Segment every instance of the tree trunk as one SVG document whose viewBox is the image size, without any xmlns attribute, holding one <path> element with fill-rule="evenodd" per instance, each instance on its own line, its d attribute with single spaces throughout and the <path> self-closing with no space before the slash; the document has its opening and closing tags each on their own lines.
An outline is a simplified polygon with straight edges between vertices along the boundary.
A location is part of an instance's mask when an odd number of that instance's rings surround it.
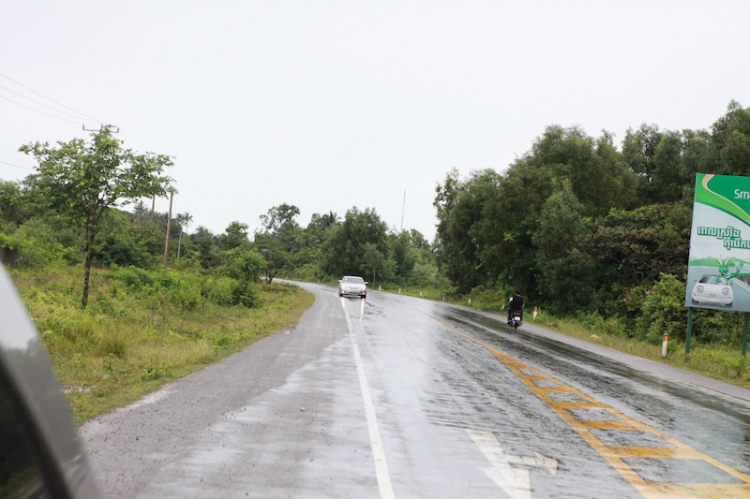
<svg viewBox="0 0 750 499">
<path fill-rule="evenodd" d="M 172 208 L 173 196 L 174 192 L 172 191 L 170 194 L 170 200 L 169 211 L 167 219 L 167 229 L 166 234 L 165 249 L 163 267 L 166 269 L 168 266 L 168 260 L 169 248 L 170 236 L 171 224 Z"/>
<path fill-rule="evenodd" d="M 89 292 L 90 272 L 93 259 L 90 248 L 85 248 L 85 272 L 83 292 L 82 301 L 82 308 L 84 309 L 87 307 Z"/>
</svg>

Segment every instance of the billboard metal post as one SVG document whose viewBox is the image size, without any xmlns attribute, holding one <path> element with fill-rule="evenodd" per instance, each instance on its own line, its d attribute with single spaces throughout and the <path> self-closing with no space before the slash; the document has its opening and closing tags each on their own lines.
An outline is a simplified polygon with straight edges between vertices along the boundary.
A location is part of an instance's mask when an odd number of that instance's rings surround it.
<svg viewBox="0 0 750 499">
<path fill-rule="evenodd" d="M 686 340 L 685 355 L 687 359 L 690 353 L 690 349 L 692 330 L 692 318 L 693 310 L 690 306 L 688 308 Z"/>
<path fill-rule="evenodd" d="M 750 313 L 745 312 L 744 317 L 743 337 L 742 342 L 742 357 L 746 357 L 747 348 L 748 340 L 748 328 L 750 320 Z"/>
</svg>

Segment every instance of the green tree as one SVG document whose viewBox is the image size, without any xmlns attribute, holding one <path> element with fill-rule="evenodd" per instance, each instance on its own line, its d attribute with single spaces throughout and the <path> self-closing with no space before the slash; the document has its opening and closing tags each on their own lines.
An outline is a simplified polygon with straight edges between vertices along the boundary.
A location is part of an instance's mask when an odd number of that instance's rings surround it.
<svg viewBox="0 0 750 499">
<path fill-rule="evenodd" d="M 261 233 L 269 234 L 281 240 L 287 247 L 288 239 L 300 228 L 295 219 L 301 213 L 297 206 L 285 204 L 273 207 L 265 214 L 260 216 L 262 228 Z"/>
<path fill-rule="evenodd" d="M 459 291 L 466 292 L 479 285 L 495 280 L 499 271 L 501 255 L 498 251 L 497 242 L 503 232 L 499 227 L 510 212 L 505 212 L 496 217 L 489 215 L 488 210 L 495 209 L 500 193 L 501 176 L 492 170 L 473 171 L 468 180 L 461 181 L 455 168 L 448 175 L 444 184 L 437 187 L 434 204 L 438 213 L 438 222 L 436 240 L 437 257 L 447 276 L 458 287 Z"/>
<path fill-rule="evenodd" d="M 534 233 L 532 240 L 536 247 L 537 268 L 539 272 L 539 294 L 554 311 L 570 312 L 590 303 L 596 289 L 593 270 L 595 263 L 592 257 L 580 249 L 584 241 L 585 230 L 583 220 L 581 216 L 582 206 L 574 194 L 569 179 L 563 179 L 555 182 L 556 190 L 545 202 L 538 230 Z"/>
<path fill-rule="evenodd" d="M 193 222 L 193 216 L 186 212 L 187 213 L 177 214 L 175 221 L 177 226 L 179 230 L 178 238 L 177 259 L 179 263 L 182 250 L 182 242 L 184 230 Z"/>
<path fill-rule="evenodd" d="M 712 125 L 711 136 L 711 154 L 714 170 L 702 173 L 717 173 L 727 175 L 739 175 L 750 176 L 750 108 L 745 109 L 736 101 L 731 101 L 727 108 L 727 112 Z"/>
<path fill-rule="evenodd" d="M 215 241 L 214 235 L 206 227 L 199 226 L 191 237 L 196 248 L 196 256 L 200 265 L 204 269 L 211 269 L 217 267 L 222 263 L 222 259 Z"/>
<path fill-rule="evenodd" d="M 610 271 L 601 279 L 611 286 L 623 290 L 658 280 L 661 273 L 684 276 L 688 257 L 691 217 L 690 208 L 678 203 L 649 205 L 630 211 L 613 210 L 608 216 L 597 220 L 585 247 L 588 253 L 595 256 L 598 262 Z"/>
<path fill-rule="evenodd" d="M 92 252 L 98 262 L 106 266 L 117 265 L 123 267 L 131 266 L 148 269 L 152 268 L 153 254 L 149 253 L 148 240 L 141 224 L 130 223 L 127 214 L 118 210 L 109 210 L 102 220 L 102 227 L 94 245 Z M 160 231 L 153 234 L 158 238 L 162 238 L 164 234 Z M 149 222 L 146 228 L 153 229 L 155 224 Z"/>
<path fill-rule="evenodd" d="M 372 276 L 371 284 L 374 286 L 379 272 L 383 272 L 386 264 L 386 260 L 383 254 L 379 250 L 375 244 L 370 243 L 366 243 L 363 248 L 362 262 L 361 267 L 364 271 L 363 274 Z"/>
<path fill-rule="evenodd" d="M 686 168 L 683 162 L 683 155 L 685 148 L 685 142 L 681 133 L 670 131 L 660 131 L 657 126 L 644 124 L 637 130 L 629 129 L 623 142 L 623 157 L 626 163 L 638 178 L 637 189 L 640 205 L 677 201 L 682 197 L 684 188 L 692 180 L 685 174 Z"/>
<path fill-rule="evenodd" d="M 247 283 L 254 283 L 258 281 L 258 277 L 265 271 L 266 263 L 262 255 L 255 249 L 251 249 L 245 246 L 239 246 L 227 251 L 226 266 L 226 271 L 229 276 Z"/>
<path fill-rule="evenodd" d="M 250 242 L 248 238 L 249 233 L 247 224 L 234 221 L 225 229 L 225 233 L 218 237 L 218 243 L 221 249 L 228 250 L 249 245 Z"/>
<path fill-rule="evenodd" d="M 35 143 L 22 146 L 21 151 L 34 157 L 38 160 L 37 186 L 49 207 L 74 224 L 81 227 L 85 234 L 83 247 L 85 275 L 81 304 L 85 308 L 88 302 L 90 271 L 93 259 L 93 249 L 105 213 L 111 208 L 124 205 L 140 197 L 164 194 L 171 180 L 163 174 L 164 168 L 174 165 L 170 157 L 162 155 L 138 155 L 127 149 L 123 149 L 121 141 L 113 137 L 111 128 L 106 127 L 99 132 L 93 133 L 89 144 L 82 139 L 74 139 L 67 143 L 59 142 L 57 147 L 52 147 L 47 143 Z"/>
<path fill-rule="evenodd" d="M 19 183 L 7 181 L 0 181 L 0 220 L 13 224 L 17 226 L 21 224 L 28 218 L 25 213 L 25 206 L 24 193 L 20 187 Z"/>
<path fill-rule="evenodd" d="M 395 266 L 394 271 L 395 275 L 401 282 L 406 283 L 410 279 L 412 271 L 419 258 L 418 251 L 413 247 L 411 233 L 407 231 L 401 231 L 399 234 L 390 234 L 390 245 L 392 249 L 393 260 Z"/>
<path fill-rule="evenodd" d="M 266 282 L 270 284 L 277 274 L 284 269 L 288 269 L 291 262 L 290 254 L 285 249 L 280 239 L 269 234 L 256 234 L 255 238 L 254 247 L 261 254 L 265 261 L 265 266 Z"/>
<path fill-rule="evenodd" d="M 388 244 L 387 225 L 380 218 L 374 209 L 367 209 L 360 211 L 355 207 L 347 211 L 344 221 L 333 229 L 329 238 L 323 246 L 323 260 L 322 265 L 325 274 L 330 276 L 359 275 L 370 268 L 364 257 L 366 250 L 370 248 L 370 255 L 374 251 L 378 252 L 386 263 L 390 260 L 390 248 Z M 383 270 L 385 271 L 391 267 L 384 265 Z M 385 274 L 383 278 L 389 278 Z"/>
</svg>

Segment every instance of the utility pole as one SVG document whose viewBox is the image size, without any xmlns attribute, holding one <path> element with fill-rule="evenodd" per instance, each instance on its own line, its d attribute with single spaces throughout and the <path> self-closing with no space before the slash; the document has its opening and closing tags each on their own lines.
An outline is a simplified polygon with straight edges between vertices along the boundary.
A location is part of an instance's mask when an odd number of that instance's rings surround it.
<svg viewBox="0 0 750 499">
<path fill-rule="evenodd" d="M 178 264 L 180 259 L 181 243 L 182 230 L 182 226 L 180 223 L 180 230 L 178 240 L 177 263 L 178 261 Z"/>
<path fill-rule="evenodd" d="M 82 130 L 85 131 L 97 132 L 102 132 L 106 129 L 110 131 L 112 133 L 119 133 L 119 127 L 117 127 L 110 125 L 101 125 L 99 129 L 99 130 L 87 128 L 86 129 L 85 125 L 82 125 Z"/>
<path fill-rule="evenodd" d="M 404 191 L 403 203 L 402 208 L 401 227 L 401 231 L 403 231 L 404 212 L 405 210 L 406 191 Z"/>
<path fill-rule="evenodd" d="M 172 209 L 174 190 L 170 190 L 170 203 L 168 216 L 167 221 L 166 239 L 165 246 L 164 262 L 163 265 L 166 270 L 168 263 L 169 243 L 170 237 L 171 223 L 172 213 Z"/>
</svg>

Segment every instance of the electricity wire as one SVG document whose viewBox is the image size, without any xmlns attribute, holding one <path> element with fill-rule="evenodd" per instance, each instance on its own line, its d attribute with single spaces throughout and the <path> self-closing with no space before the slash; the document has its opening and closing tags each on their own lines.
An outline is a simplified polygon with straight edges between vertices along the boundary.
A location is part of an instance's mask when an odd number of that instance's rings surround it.
<svg viewBox="0 0 750 499">
<path fill-rule="evenodd" d="M 2 164 L 14 167 L 21 169 L 32 171 L 34 171 L 34 168 L 26 167 L 18 165 L 0 160 L 0 164 Z"/>
<path fill-rule="evenodd" d="M 4 96 L 0 96 L 0 98 L 4 99 L 10 102 L 28 109 L 60 120 L 75 124 L 82 124 L 81 121 L 74 121 L 51 114 L 46 112 L 21 103 L 13 100 Z"/>
<path fill-rule="evenodd" d="M 51 106 L 40 101 L 31 98 L 3 85 L 0 85 L 0 88 L 4 89 L 30 101 L 45 107 L 59 113 L 61 113 L 80 120 L 82 117 Z"/>
<path fill-rule="evenodd" d="M 87 115 L 69 107 L 62 104 L 28 87 L 4 74 L 0 72 L 0 76 L 1 76 L 27 90 L 32 93 L 41 97 L 55 104 L 86 118 L 91 119 L 99 123 L 103 123 L 103 121 L 91 116 Z"/>
</svg>

